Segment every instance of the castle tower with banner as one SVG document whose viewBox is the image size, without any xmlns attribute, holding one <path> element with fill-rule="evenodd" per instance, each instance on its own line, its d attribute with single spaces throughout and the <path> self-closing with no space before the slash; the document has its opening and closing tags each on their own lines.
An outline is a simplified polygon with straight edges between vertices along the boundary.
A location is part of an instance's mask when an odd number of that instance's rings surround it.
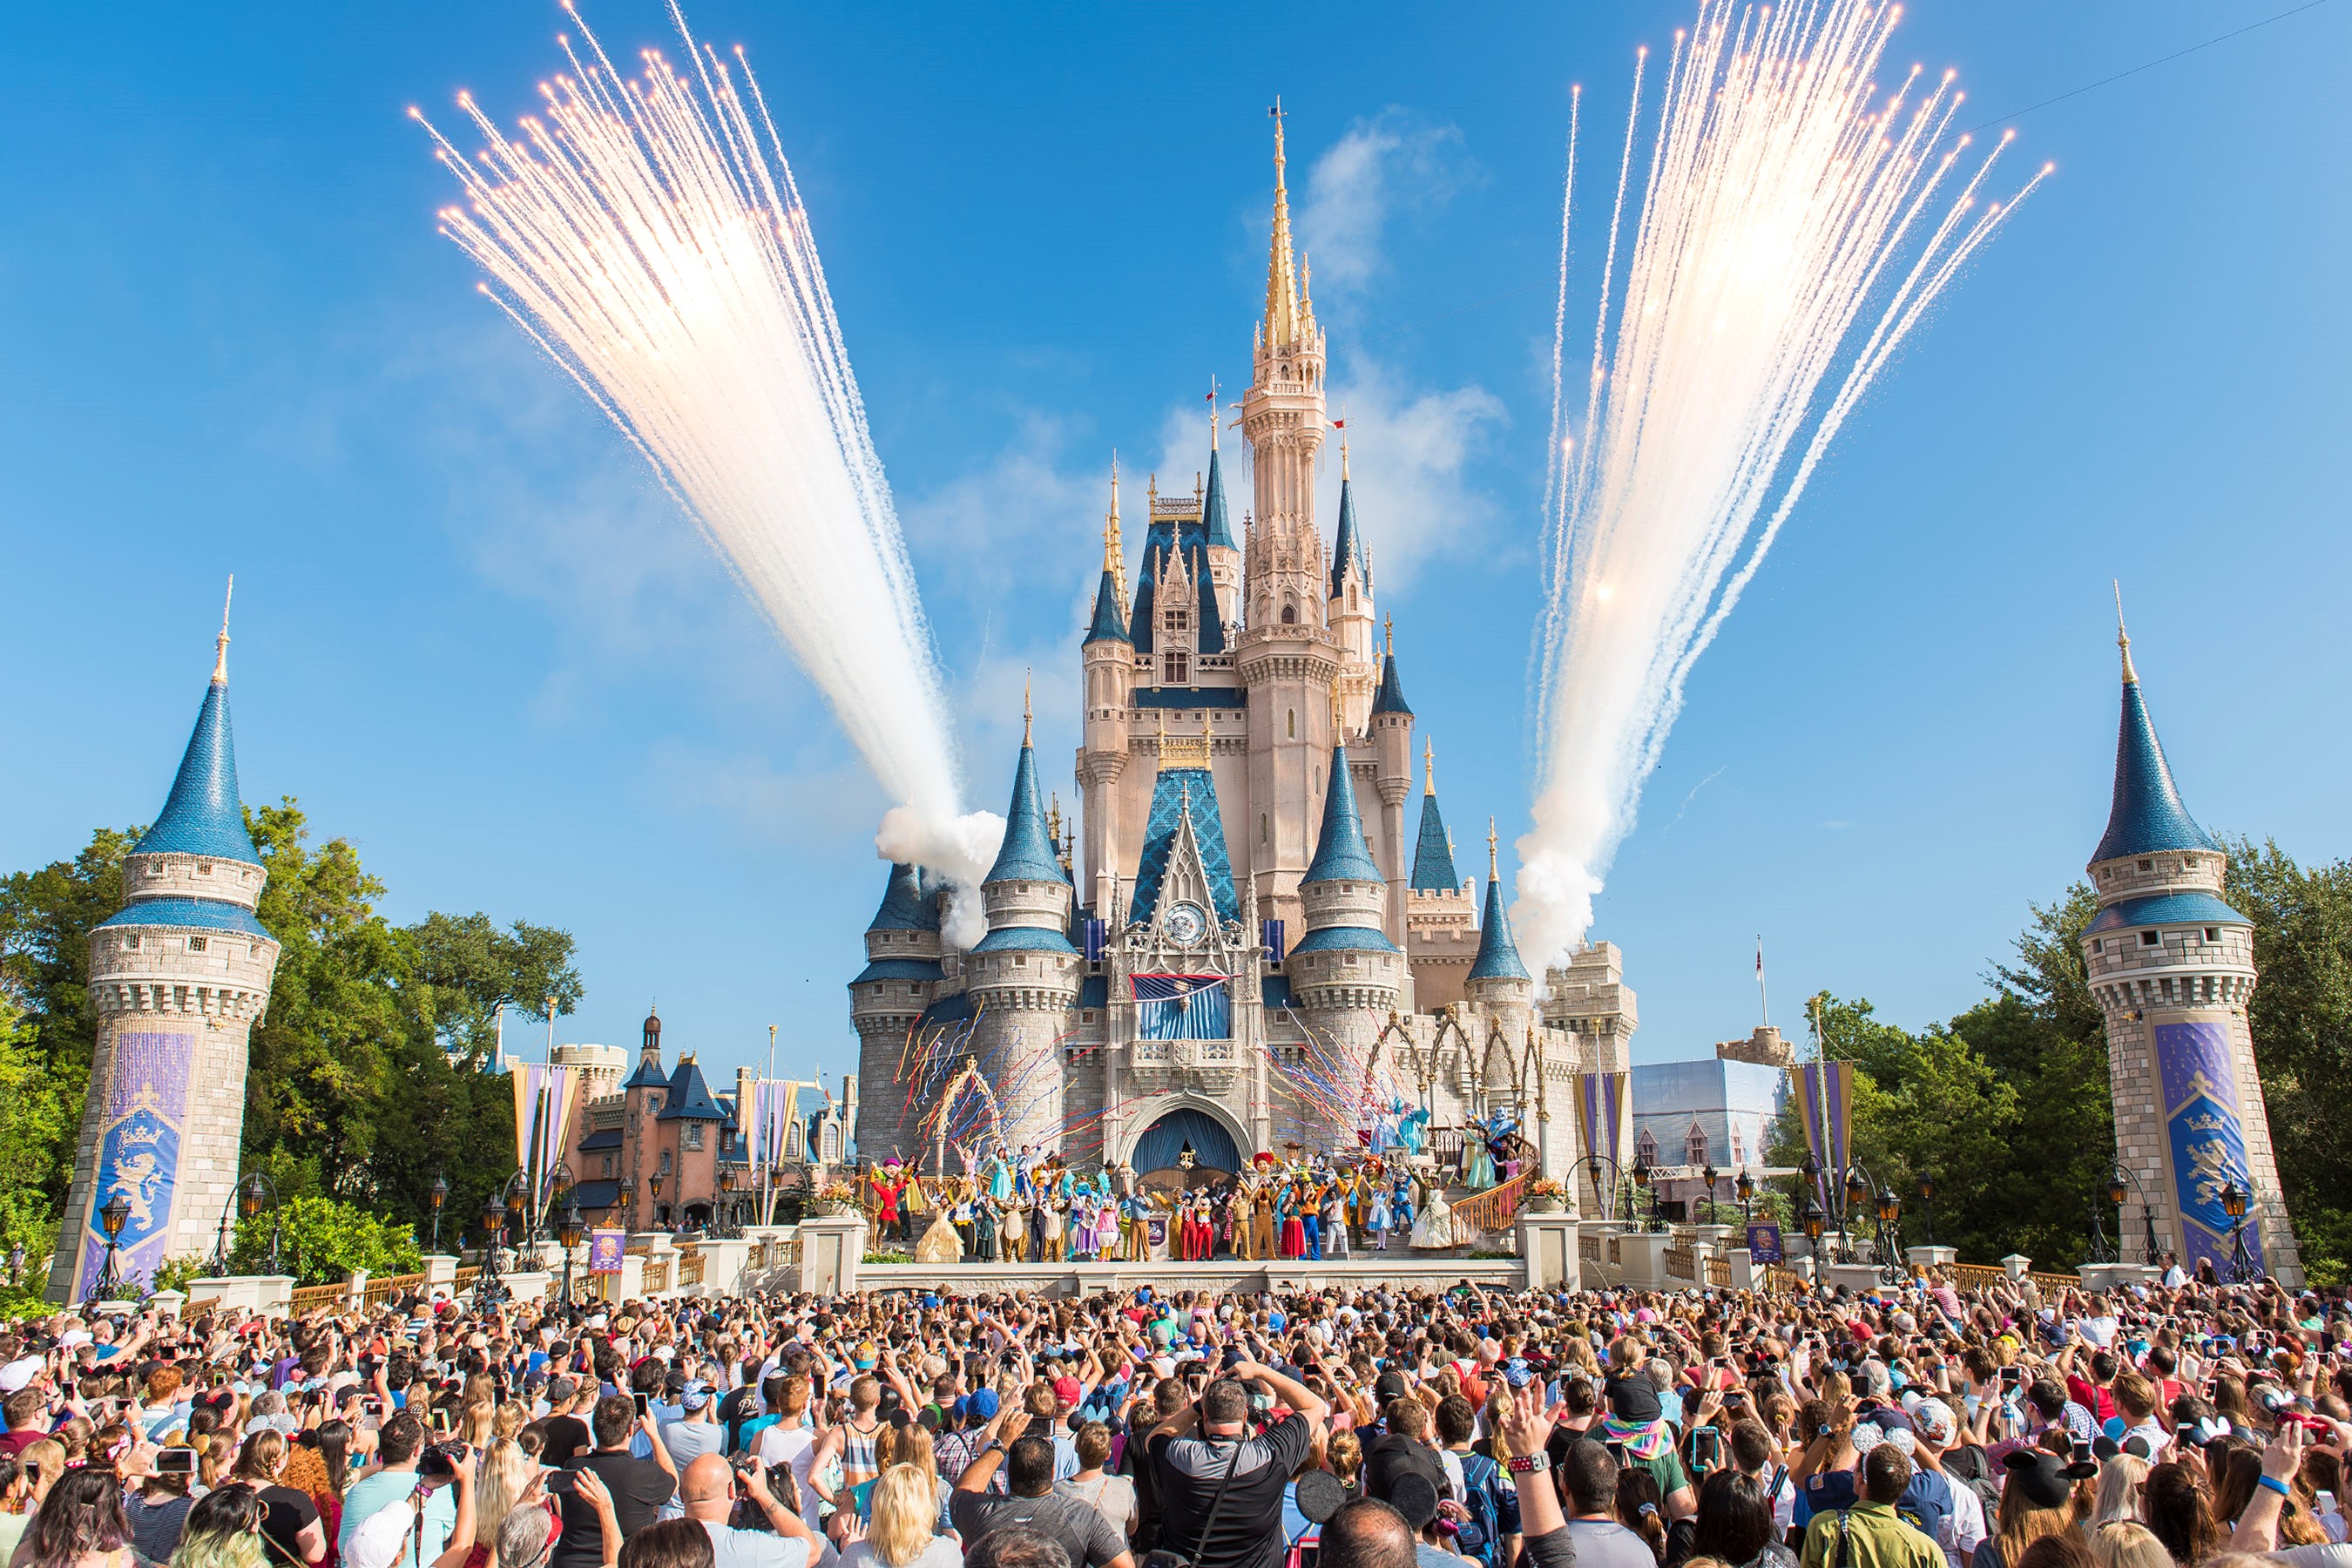
<svg viewBox="0 0 2352 1568">
<path fill-rule="evenodd" d="M 90 934 L 88 996 L 98 1021 L 90 1080 L 47 1295 L 54 1301 L 81 1301 L 96 1292 L 109 1251 L 102 1214 L 119 1197 L 123 1222 L 114 1235 L 116 1271 L 128 1285 L 143 1285 L 167 1258 L 212 1255 L 238 1177 L 249 1034 L 266 1009 L 280 946 L 254 916 L 267 874 L 246 827 L 238 790 L 228 708 L 226 613 L 211 680 L 162 813 L 122 862 L 124 907 Z"/>
<path fill-rule="evenodd" d="M 1202 470 L 1182 486 L 1148 479 L 1139 515 L 1113 468 L 1092 613 L 1077 650 L 1084 695 L 1074 823 L 1044 807 L 1038 760 L 1025 741 L 1017 759 L 1005 839 L 981 892 L 990 930 L 969 953 L 941 942 L 938 881 L 929 869 L 891 868 L 850 1002 L 861 1045 L 860 1158 L 961 1173 L 962 1152 L 1032 1144 L 1084 1168 L 1126 1163 L 1139 1172 L 1235 1168 L 1259 1151 L 1351 1153 L 1410 1111 L 1425 1109 L 1436 1153 L 1452 1153 L 1474 1120 L 1517 1117 L 1537 1169 L 1560 1175 L 1579 1155 L 1574 1076 L 1623 1071 L 1636 1013 L 1613 946 L 1595 943 L 1548 976 L 1543 1002 L 1512 943 L 1494 858 L 1485 885 L 1457 873 L 1423 737 L 1423 802 L 1410 823 L 1418 723 L 1400 668 L 1408 635 L 1384 621 L 1376 604 L 1379 495 L 1357 492 L 1346 450 L 1325 453 L 1327 345 L 1290 227 L 1280 118 L 1264 310 L 1252 337 L 1252 382 L 1238 402 L 1247 477 L 1228 470 L 1213 393 Z M 1328 537 L 1318 519 L 1317 481 L 1330 456 L 1339 459 L 1336 517 Z"/>
<path fill-rule="evenodd" d="M 2105 1018 L 2118 1160 L 2128 1177 L 2121 1233 L 2125 1257 L 2137 1261 L 2151 1223 L 2158 1247 L 2174 1252 L 2189 1271 L 2207 1261 L 2226 1279 L 2242 1240 L 2247 1263 L 2294 1285 L 2303 1280 L 2299 1254 L 2281 1192 L 2246 1007 L 2256 983 L 2252 922 L 2224 901 L 2226 854 L 2187 812 L 2155 731 L 2121 625 L 2122 703 L 2110 819 L 2088 868 L 2100 909 L 2081 939 L 2091 990 Z M 2242 1226 L 2227 1212 L 2231 1191 L 2245 1198 Z"/>
</svg>

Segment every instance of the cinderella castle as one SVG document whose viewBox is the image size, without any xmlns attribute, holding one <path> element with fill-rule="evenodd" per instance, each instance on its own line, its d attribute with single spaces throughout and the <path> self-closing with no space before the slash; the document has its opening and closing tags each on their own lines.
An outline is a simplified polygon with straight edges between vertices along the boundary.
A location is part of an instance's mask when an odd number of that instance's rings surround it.
<svg viewBox="0 0 2352 1568">
<path fill-rule="evenodd" d="M 848 987 L 861 1052 L 860 1156 L 960 1169 L 925 1123 L 934 1106 L 907 1092 L 908 1062 L 951 1050 L 990 1084 L 992 1118 L 979 1136 L 1144 1173 L 1186 1165 L 1234 1170 L 1258 1151 L 1352 1152 L 1380 1115 L 1423 1108 L 1441 1146 L 1471 1122 L 1514 1118 L 1543 1171 L 1560 1173 L 1578 1156 L 1573 1076 L 1623 1071 L 1636 1009 L 1613 946 L 1593 943 L 1549 975 L 1543 999 L 1512 940 L 1490 832 L 1484 898 L 1459 867 L 1376 588 L 1344 454 L 1337 529 L 1328 539 L 1316 516 L 1314 480 L 1326 434 L 1327 343 L 1293 247 L 1277 117 L 1271 255 L 1239 428 L 1251 447 L 1250 496 L 1235 527 L 1213 416 L 1205 479 L 1188 495 L 1151 495 L 1131 587 L 1114 473 L 1093 617 L 1082 642 L 1084 738 L 1074 760 L 1077 823 L 1045 808 L 1037 760 L 1024 732 L 1002 847 L 981 889 L 989 930 L 967 953 L 942 945 L 943 885 L 919 868 L 896 865 L 866 937 L 870 962 Z M 1364 1115 L 1367 1085 L 1382 1105 Z"/>
</svg>

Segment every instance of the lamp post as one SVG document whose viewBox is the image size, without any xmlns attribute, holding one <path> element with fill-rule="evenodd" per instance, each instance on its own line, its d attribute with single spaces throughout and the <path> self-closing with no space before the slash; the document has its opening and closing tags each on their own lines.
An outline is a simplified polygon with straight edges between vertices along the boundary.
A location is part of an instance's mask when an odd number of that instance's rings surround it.
<svg viewBox="0 0 2352 1568">
<path fill-rule="evenodd" d="M 1637 1151 L 1636 1161 L 1631 1173 L 1634 1187 L 1649 1193 L 1649 1213 L 1644 1229 L 1654 1232 L 1660 1228 L 1658 1211 L 1658 1198 L 1651 1169 L 1643 1156 Z"/>
<path fill-rule="evenodd" d="M 557 1235 L 564 1255 L 562 1287 L 562 1299 L 568 1306 L 572 1299 L 572 1271 L 574 1249 L 579 1246 L 584 1233 L 584 1218 L 575 1201 L 568 1204 L 558 1222 Z"/>
<path fill-rule="evenodd" d="M 1878 1195 L 1876 1210 L 1877 1224 L 1876 1247 L 1880 1259 L 1880 1279 L 1888 1283 L 1898 1283 L 1904 1279 L 1904 1269 L 1895 1260 L 1899 1248 L 1899 1234 L 1897 1228 L 1900 1214 L 1900 1201 L 1891 1186 L 1883 1186 Z"/>
<path fill-rule="evenodd" d="M 130 1215 L 129 1202 L 117 1191 L 100 1209 L 97 1216 L 108 1244 L 100 1274 L 92 1288 L 95 1300 L 111 1300 L 121 1295 L 124 1288 L 118 1264 L 118 1237 Z"/>
<path fill-rule="evenodd" d="M 2231 1255 L 2228 1268 L 2228 1282 L 2238 1284 L 2252 1283 L 2261 1278 L 2261 1271 L 2255 1266 L 2246 1248 L 2243 1235 L 2249 1206 L 2249 1194 L 2232 1181 L 2225 1183 L 2220 1196 L 2224 1213 L 2231 1221 Z"/>
<path fill-rule="evenodd" d="M 648 1183 L 650 1200 L 656 1206 L 653 1223 L 658 1224 L 662 1223 L 658 1217 L 658 1206 L 665 1183 L 665 1175 L 657 1170 L 649 1176 Z"/>
<path fill-rule="evenodd" d="M 1715 1190 L 1719 1179 L 1719 1173 L 1709 1159 L 1702 1167 L 1701 1178 L 1706 1191 L 1706 1204 L 1709 1217 L 1703 1221 L 1695 1218 L 1694 1223 L 1712 1223 L 1712 1214 L 1715 1205 Z"/>
<path fill-rule="evenodd" d="M 723 1238 L 733 1235 L 733 1194 L 737 1181 L 737 1173 L 733 1166 L 721 1163 L 718 1172 L 718 1183 L 720 1194 L 720 1204 L 714 1215 L 711 1229 L 714 1236 Z"/>
<path fill-rule="evenodd" d="M 283 1219 L 272 1181 L 259 1170 L 248 1173 L 232 1189 L 230 1200 L 224 1205 L 218 1227 L 213 1267 L 216 1274 L 226 1277 L 232 1267 L 232 1247 L 229 1216 L 232 1206 L 241 1221 L 248 1221 L 257 1216 L 266 1202 L 273 1215 L 269 1256 L 269 1273 L 277 1275 Z"/>
<path fill-rule="evenodd" d="M 1936 1185 L 1933 1176 L 1923 1169 L 1916 1176 L 1916 1191 L 1922 1205 L 1922 1217 L 1925 1246 L 1931 1247 L 1936 1246 L 1932 1219 L 1932 1200 L 1935 1194 Z"/>
<path fill-rule="evenodd" d="M 1853 1249 L 1851 1224 L 1856 1206 L 1868 1203 L 1872 1183 L 1859 1163 L 1850 1163 L 1844 1173 L 1838 1211 L 1839 1231 L 1843 1259 L 1852 1263 Z"/>
<path fill-rule="evenodd" d="M 633 1223 L 636 1216 L 634 1212 L 635 1190 L 635 1180 L 634 1176 L 625 1176 L 619 1182 L 617 1190 L 622 1212 L 624 1232 L 632 1231 L 637 1227 Z"/>
<path fill-rule="evenodd" d="M 475 1305 L 477 1312 L 488 1312 L 506 1300 L 506 1289 L 499 1277 L 498 1253 L 508 1220 L 509 1209 L 502 1197 L 494 1192 L 485 1202 L 480 1216 L 484 1229 L 483 1256 L 476 1284 Z"/>
<path fill-rule="evenodd" d="M 1755 1184 L 1752 1174 L 1744 1167 L 1739 1173 L 1735 1183 L 1736 1194 L 1742 1209 L 1743 1218 L 1743 1228 L 1752 1225 L 1752 1201 L 1755 1190 Z"/>
<path fill-rule="evenodd" d="M 2120 1209 L 2125 1200 L 2126 1187 L 2139 1199 L 2143 1213 L 2144 1237 L 2144 1263 L 2151 1268 L 2158 1267 L 2161 1250 L 2154 1223 L 2153 1206 L 2136 1174 L 2126 1166 L 2119 1163 L 2111 1171 L 2108 1184 L 2109 1199 Z M 2117 1229 L 2119 1247 L 2123 1228 L 2123 1219 L 2119 1211 Z"/>
<path fill-rule="evenodd" d="M 1819 1282 L 1821 1276 L 1821 1245 L 1825 1228 L 1823 1210 L 1814 1202 L 1811 1192 L 1801 1192 L 1798 1202 L 1797 1218 L 1809 1244 L 1809 1256 L 1815 1282 Z"/>
<path fill-rule="evenodd" d="M 432 1253 L 438 1254 L 438 1233 L 442 1211 L 448 1196 L 449 1189 L 445 1177 L 437 1173 L 427 1193 L 427 1199 L 432 1216 Z"/>
<path fill-rule="evenodd" d="M 1625 1222 L 1630 1226 L 1633 1221 L 1633 1203 L 1630 1189 L 1625 1187 L 1624 1173 L 1613 1159 L 1596 1152 L 1587 1154 L 1586 1166 L 1601 1210 L 1600 1218 L 1615 1220 L 1617 1205 L 1616 1196 L 1621 1188 L 1626 1190 L 1626 1206 Z M 1605 1165 L 1610 1177 L 1605 1194 L 1602 1185 Z"/>
</svg>

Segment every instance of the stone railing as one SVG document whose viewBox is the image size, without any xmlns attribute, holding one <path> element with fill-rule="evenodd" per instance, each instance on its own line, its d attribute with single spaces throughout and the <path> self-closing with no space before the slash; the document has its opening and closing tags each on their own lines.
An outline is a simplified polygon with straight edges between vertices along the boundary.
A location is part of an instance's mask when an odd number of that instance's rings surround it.
<svg viewBox="0 0 2352 1568">
<path fill-rule="evenodd" d="M 1455 1245 L 1475 1245 L 1489 1236 L 1507 1229 L 1526 1199 L 1528 1185 L 1534 1174 L 1529 1173 L 1454 1205 L 1452 1210 L 1454 1241 Z"/>
<path fill-rule="evenodd" d="M 289 1300 L 289 1310 L 294 1316 L 299 1317 L 314 1310 L 341 1304 L 347 1298 L 347 1286 L 341 1282 L 296 1288 L 291 1291 Z"/>
<path fill-rule="evenodd" d="M 1580 1257 L 1584 1262 L 1596 1264 L 1601 1261 L 1602 1255 L 1601 1237 L 1597 1234 L 1588 1232 L 1580 1235 L 1579 1241 Z"/>
<path fill-rule="evenodd" d="M 1775 1292 L 1803 1294 L 1811 1289 L 1811 1282 L 1801 1273 L 1783 1266 L 1773 1266 L 1767 1270 L 1765 1278 L 1768 1289 Z"/>
<path fill-rule="evenodd" d="M 1706 1286 L 1719 1289 L 1730 1289 L 1733 1282 L 1731 1262 L 1722 1256 L 1710 1256 L 1706 1262 Z"/>
<path fill-rule="evenodd" d="M 680 1256 L 677 1269 L 677 1284 L 681 1289 L 691 1286 L 700 1286 L 706 1278 L 707 1259 L 698 1252 Z"/>
<path fill-rule="evenodd" d="M 361 1300 L 362 1307 L 373 1307 L 391 1300 L 397 1297 L 426 1287 L 430 1279 L 427 1273 L 419 1273 L 379 1278 L 369 1277 L 362 1289 Z"/>
<path fill-rule="evenodd" d="M 1664 1269 L 1669 1278 L 1697 1283 L 1697 1264 L 1696 1249 L 1692 1246 L 1685 1244 L 1667 1247 L 1664 1253 Z"/>
<path fill-rule="evenodd" d="M 670 1289 L 671 1264 L 667 1258 L 651 1258 L 646 1264 L 642 1277 L 642 1290 L 648 1295 L 657 1295 Z"/>
<path fill-rule="evenodd" d="M 2006 1271 L 1998 1266 L 1985 1265 L 1954 1264 L 1950 1269 L 1956 1288 L 1962 1290 L 1971 1290 L 2003 1282 L 2008 1279 Z"/>
</svg>

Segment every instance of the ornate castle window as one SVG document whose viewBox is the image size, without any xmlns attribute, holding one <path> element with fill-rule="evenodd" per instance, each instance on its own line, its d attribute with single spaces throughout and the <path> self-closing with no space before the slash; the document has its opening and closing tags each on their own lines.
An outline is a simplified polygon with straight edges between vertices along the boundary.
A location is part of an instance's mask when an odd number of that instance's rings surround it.
<svg viewBox="0 0 2352 1568">
<path fill-rule="evenodd" d="M 190 952 L 202 952 L 206 951 L 207 944 L 206 938 L 200 936 L 193 936 L 187 939 L 187 948 Z"/>
<path fill-rule="evenodd" d="M 1170 650 L 1163 655 L 1163 667 L 1162 684 L 1181 686 L 1189 684 L 1189 656 L 1181 650 Z"/>
</svg>

